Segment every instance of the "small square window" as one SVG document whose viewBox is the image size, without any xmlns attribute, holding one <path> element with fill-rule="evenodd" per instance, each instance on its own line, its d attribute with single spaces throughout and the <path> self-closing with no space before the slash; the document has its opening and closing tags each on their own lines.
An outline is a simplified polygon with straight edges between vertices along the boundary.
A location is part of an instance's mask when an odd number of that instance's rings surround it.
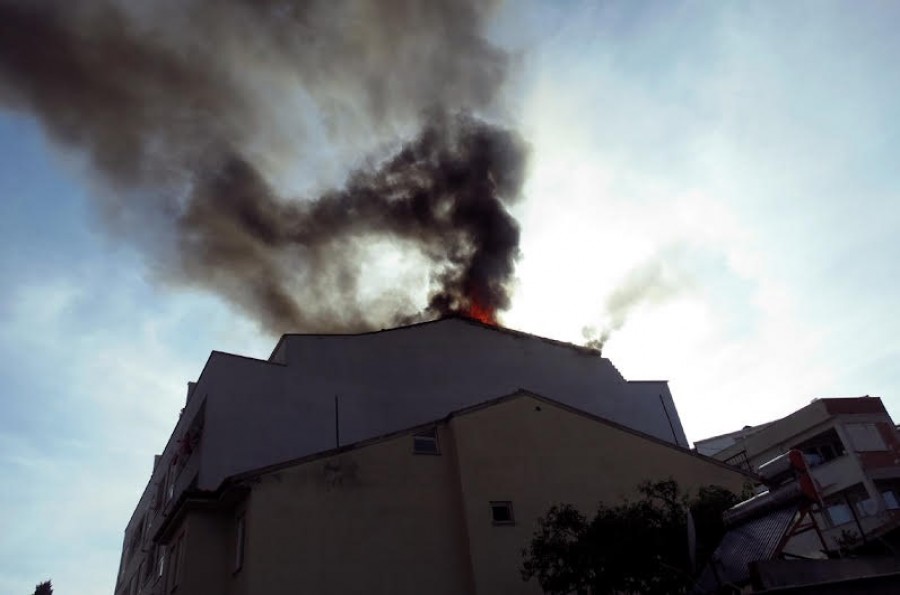
<svg viewBox="0 0 900 595">
<path fill-rule="evenodd" d="M 492 501 L 490 505 L 492 517 L 492 521 L 494 525 L 510 525 L 515 523 L 513 513 L 511 501 Z"/>
<path fill-rule="evenodd" d="M 851 509 L 846 503 L 839 502 L 827 507 L 827 511 L 833 526 L 838 526 L 849 522 L 853 520 Z"/>
<path fill-rule="evenodd" d="M 413 435 L 413 452 L 417 454 L 440 454 L 437 438 L 436 431 L 433 429 L 429 431 Z"/>
<path fill-rule="evenodd" d="M 877 511 L 877 505 L 874 499 L 867 497 L 868 498 L 857 500 L 856 505 L 859 516 L 865 517 L 866 516 L 874 516 Z"/>
</svg>

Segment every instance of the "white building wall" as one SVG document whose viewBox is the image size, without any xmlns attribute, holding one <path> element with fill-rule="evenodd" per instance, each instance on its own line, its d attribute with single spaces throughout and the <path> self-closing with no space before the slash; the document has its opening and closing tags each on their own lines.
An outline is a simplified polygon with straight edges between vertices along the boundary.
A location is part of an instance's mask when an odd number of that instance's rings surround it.
<svg viewBox="0 0 900 595">
<path fill-rule="evenodd" d="M 335 444 L 335 395 L 339 401 L 340 444 L 347 444 L 439 419 L 456 410 L 515 392 L 522 388 L 687 448 L 687 441 L 666 382 L 627 382 L 609 361 L 591 350 L 459 319 L 444 320 L 364 335 L 288 335 L 282 338 L 269 361 L 213 352 L 195 385 L 128 526 L 151 520 L 155 531 L 185 489 L 214 490 L 231 475 L 333 448 Z M 185 431 L 202 417 L 203 431 L 199 447 L 185 463 L 171 465 Z M 151 509 L 158 486 L 175 486 L 162 505 Z M 140 560 L 136 559 L 124 569 L 130 575 Z"/>
<path fill-rule="evenodd" d="M 285 335 L 269 362 L 218 354 L 208 364 L 195 390 L 209 396 L 202 468 L 198 488 L 213 489 L 228 475 L 335 447 L 335 396 L 338 400 L 340 443 L 347 444 L 441 418 L 451 412 L 523 388 L 685 447 L 687 443 L 666 382 L 627 383 L 608 360 L 593 352 L 531 336 L 489 328 L 460 319 L 445 320 L 365 335 Z"/>
</svg>

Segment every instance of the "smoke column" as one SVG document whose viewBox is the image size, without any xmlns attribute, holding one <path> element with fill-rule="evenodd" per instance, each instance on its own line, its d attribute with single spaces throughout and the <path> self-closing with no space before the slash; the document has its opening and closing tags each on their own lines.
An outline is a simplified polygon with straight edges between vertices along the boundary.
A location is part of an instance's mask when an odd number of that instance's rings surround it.
<svg viewBox="0 0 900 595">
<path fill-rule="evenodd" d="M 361 330 L 453 312 L 476 313 L 489 320 L 509 306 L 520 228 L 506 209 L 519 197 L 527 154 L 521 138 L 477 115 L 492 112 L 508 66 L 506 57 L 482 35 L 492 8 L 480 1 L 345 0 L 157 0 L 151 3 L 109 0 L 0 0 L 0 105 L 36 117 L 52 140 L 85 156 L 96 177 L 101 212 L 116 234 L 130 238 L 146 252 L 151 268 L 167 280 L 213 290 L 273 332 Z M 373 242 L 386 240 L 416 251 L 426 265 L 430 291 L 424 312 L 412 310 L 402 289 L 380 309 L 360 298 L 360 252 Z M 354 146 L 380 150 L 365 163 L 347 161 L 345 183 L 313 196 L 286 196 L 272 175 L 324 146 Z"/>
<path fill-rule="evenodd" d="M 600 333 L 595 327 L 585 327 L 582 331 L 587 346 L 601 351 L 612 333 L 621 329 L 633 311 L 643 304 L 658 304 L 674 297 L 687 282 L 686 278 L 677 270 L 665 267 L 665 263 L 660 257 L 648 261 L 631 270 L 617 287 L 607 298 L 605 305 L 605 316 L 607 323 Z"/>
</svg>

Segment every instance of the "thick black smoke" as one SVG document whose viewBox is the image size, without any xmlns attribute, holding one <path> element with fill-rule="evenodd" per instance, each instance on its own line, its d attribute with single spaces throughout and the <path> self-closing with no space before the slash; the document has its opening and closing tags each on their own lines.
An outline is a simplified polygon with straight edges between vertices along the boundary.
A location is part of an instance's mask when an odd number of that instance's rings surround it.
<svg viewBox="0 0 900 595">
<path fill-rule="evenodd" d="M 326 315 L 328 327 L 360 328 L 372 323 L 368 310 L 347 304 L 345 296 L 355 294 L 352 242 L 374 234 L 412 242 L 431 264 L 436 286 L 429 299 L 428 313 L 435 314 L 469 310 L 474 299 L 491 312 L 509 307 L 508 285 L 518 252 L 519 228 L 500 200 L 516 198 L 522 179 L 523 150 L 518 137 L 463 115 L 432 120 L 417 138 L 375 171 L 356 171 L 343 190 L 328 193 L 313 201 L 280 201 L 250 165 L 236 156 L 195 188 L 187 210 L 179 221 L 187 271 L 216 286 L 219 271 L 226 270 L 225 289 L 237 293 L 242 289 L 227 285 L 236 281 L 249 292 L 240 299 L 249 300 L 270 328 L 281 328 L 286 324 L 317 329 L 319 317 Z M 312 276 L 327 272 L 328 279 L 344 279 L 342 288 L 314 279 L 310 280 L 324 290 L 316 299 L 341 305 L 336 309 L 298 302 L 291 294 L 291 269 L 284 270 L 282 264 L 313 263 Z"/>
<path fill-rule="evenodd" d="M 216 290 L 272 331 L 365 329 L 412 318 L 482 308 L 492 313 L 507 308 L 519 238 L 518 226 L 505 207 L 518 197 L 526 155 L 520 137 L 471 114 L 491 108 L 504 79 L 507 59 L 482 36 L 489 9 L 479 0 L 158 0 L 148 3 L 124 0 L 0 0 L 0 103 L 36 116 L 54 141 L 82 151 L 101 182 L 103 213 L 119 232 L 135 238 L 164 277 Z M 425 313 L 414 311 L 405 287 L 376 307 L 360 295 L 361 253 L 381 240 L 415 251 L 427 265 L 431 290 Z M 271 173 L 326 146 L 359 145 L 368 148 L 394 146 L 369 167 L 350 168 L 345 185 L 317 197 L 285 198 Z"/>
</svg>

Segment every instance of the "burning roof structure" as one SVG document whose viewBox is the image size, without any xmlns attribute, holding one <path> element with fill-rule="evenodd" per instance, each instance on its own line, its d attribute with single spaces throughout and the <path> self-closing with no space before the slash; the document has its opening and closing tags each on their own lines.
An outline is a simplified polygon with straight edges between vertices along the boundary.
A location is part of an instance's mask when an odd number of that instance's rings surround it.
<svg viewBox="0 0 900 595">
<path fill-rule="evenodd" d="M 158 475 L 175 463 L 179 466 L 178 481 L 169 487 L 173 496 L 187 488 L 214 489 L 228 476 L 284 460 L 300 457 L 441 418 L 448 413 L 523 389 L 542 394 L 574 408 L 686 449 L 687 443 L 672 396 L 665 381 L 626 381 L 609 361 L 594 350 L 489 325 L 464 317 L 452 317 L 384 331 L 359 334 L 308 334 L 283 336 L 267 361 L 213 351 L 197 381 L 190 383 L 185 407 L 158 461 Z M 184 445 L 202 441 L 203 457 L 180 457 Z"/>
<path fill-rule="evenodd" d="M 516 410 L 549 426 L 529 426 L 546 440 L 555 441 L 548 432 L 564 432 L 549 410 L 565 413 L 565 418 L 590 420 L 590 428 L 604 427 L 632 445 L 637 453 L 659 450 L 688 465 L 688 478 L 697 472 L 740 482 L 741 473 L 690 451 L 666 381 L 627 381 L 599 351 L 511 330 L 459 315 L 386 330 L 353 334 L 290 334 L 282 336 L 267 360 L 213 352 L 196 381 L 189 383 L 186 404 L 162 452 L 155 459 L 153 472 L 128 525 L 125 552 L 137 552 L 143 538 L 180 523 L 180 502 L 200 496 L 216 499 L 231 479 L 291 461 L 314 460 L 418 428 L 427 429 L 466 410 L 508 411 L 490 404 L 515 403 Z M 594 468 L 583 468 L 579 458 L 566 455 L 572 477 L 589 474 L 594 484 L 607 485 Z M 617 458 L 615 439 L 608 449 L 595 440 L 586 455 L 591 461 Z M 122 570 L 132 579 L 145 556 L 123 556 Z M 619 463 L 637 473 L 645 467 L 661 468 L 658 460 L 637 465 L 633 461 Z M 583 436 L 573 435 L 565 443 L 584 448 Z M 551 465 L 543 449 L 532 453 L 544 465 Z M 491 432 L 491 440 L 503 440 L 504 432 Z M 519 450 L 518 445 L 506 443 L 504 449 Z M 509 551 L 518 557 L 519 545 Z"/>
</svg>

